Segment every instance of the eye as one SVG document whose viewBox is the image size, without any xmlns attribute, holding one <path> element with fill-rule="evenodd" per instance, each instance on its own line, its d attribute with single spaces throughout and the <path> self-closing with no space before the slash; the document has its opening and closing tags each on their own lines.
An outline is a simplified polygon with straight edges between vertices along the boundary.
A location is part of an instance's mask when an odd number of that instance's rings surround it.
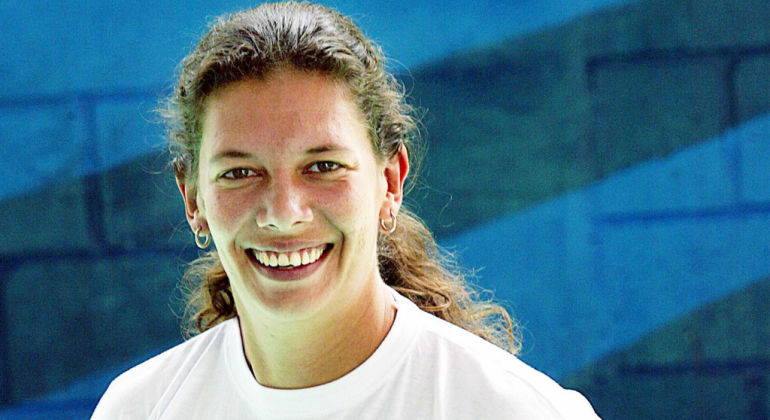
<svg viewBox="0 0 770 420">
<path fill-rule="evenodd" d="M 228 180 L 237 180 L 246 178 L 252 176 L 256 175 L 256 172 L 250 169 L 244 168 L 235 168 L 224 173 L 219 177 Z"/>
<path fill-rule="evenodd" d="M 320 161 L 322 162 L 317 162 L 312 165 L 308 168 L 308 172 L 324 173 L 333 171 L 341 167 L 341 165 L 335 162 L 327 161 Z"/>
</svg>

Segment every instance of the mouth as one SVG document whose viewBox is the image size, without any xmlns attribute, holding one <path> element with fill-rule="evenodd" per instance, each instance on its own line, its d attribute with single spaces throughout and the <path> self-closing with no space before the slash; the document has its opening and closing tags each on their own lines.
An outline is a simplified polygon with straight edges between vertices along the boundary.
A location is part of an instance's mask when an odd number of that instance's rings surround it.
<svg viewBox="0 0 770 420">
<path fill-rule="evenodd" d="M 249 249 L 247 252 L 254 262 L 264 267 L 281 269 L 285 270 L 298 268 L 311 265 L 323 258 L 327 251 L 331 249 L 331 243 L 319 246 L 297 250 L 298 251 L 282 252 L 266 251 L 255 249 Z"/>
</svg>

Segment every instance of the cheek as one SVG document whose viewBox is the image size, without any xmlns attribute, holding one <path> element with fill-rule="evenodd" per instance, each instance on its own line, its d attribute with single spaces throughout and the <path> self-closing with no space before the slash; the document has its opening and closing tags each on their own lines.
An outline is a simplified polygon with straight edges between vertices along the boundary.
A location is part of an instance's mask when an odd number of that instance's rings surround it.
<svg viewBox="0 0 770 420">
<path fill-rule="evenodd" d="M 346 237 L 348 245 L 357 250 L 370 249 L 377 241 L 379 208 L 375 193 L 371 187 L 371 183 L 352 184 L 348 183 L 336 190 L 331 194 L 324 194 L 318 197 L 319 209 L 323 209 L 326 218 Z"/>
<path fill-rule="evenodd" d="M 241 194 L 236 194 L 230 191 L 212 191 L 206 198 L 206 211 L 207 219 L 212 229 L 224 232 L 230 232 L 241 226 L 244 220 L 249 218 L 250 212 L 249 197 Z"/>
</svg>

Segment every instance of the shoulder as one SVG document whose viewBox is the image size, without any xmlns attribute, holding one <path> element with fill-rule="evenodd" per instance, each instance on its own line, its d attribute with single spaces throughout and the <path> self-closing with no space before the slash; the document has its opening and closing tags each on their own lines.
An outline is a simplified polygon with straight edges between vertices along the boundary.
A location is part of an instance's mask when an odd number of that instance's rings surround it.
<svg viewBox="0 0 770 420">
<path fill-rule="evenodd" d="M 193 370 L 216 362 L 217 354 L 221 353 L 227 328 L 237 328 L 236 320 L 229 320 L 134 367 L 119 375 L 109 386 L 96 408 L 92 420 L 113 419 L 148 419 L 161 399 L 173 394 L 175 388 L 180 386 Z"/>
<path fill-rule="evenodd" d="M 473 409 L 492 413 L 501 412 L 515 413 L 522 418 L 529 418 L 580 419 L 598 419 L 589 402 L 578 392 L 564 389 L 548 376 L 536 370 L 506 351 L 455 325 L 415 308 L 411 316 L 424 327 L 418 343 L 424 353 L 429 354 L 436 374 L 452 385 L 448 387 L 449 399 L 464 400 L 469 395 L 477 396 L 463 406 L 471 405 Z"/>
</svg>

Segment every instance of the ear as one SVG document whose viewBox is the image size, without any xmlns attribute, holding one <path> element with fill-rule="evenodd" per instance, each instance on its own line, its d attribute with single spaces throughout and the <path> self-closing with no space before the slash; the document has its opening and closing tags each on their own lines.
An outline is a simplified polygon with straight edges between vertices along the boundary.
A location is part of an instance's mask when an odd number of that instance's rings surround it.
<svg viewBox="0 0 770 420">
<path fill-rule="evenodd" d="M 380 218 L 384 220 L 390 220 L 390 210 L 396 215 L 403 201 L 404 189 L 404 185 L 409 169 L 409 163 L 407 149 L 402 145 L 396 155 L 387 162 L 384 169 L 384 173 L 387 184 L 387 189 L 386 196 L 380 211 Z"/>
<path fill-rule="evenodd" d="M 191 185 L 184 180 L 177 176 L 176 181 L 178 187 L 184 201 L 186 218 L 190 226 L 193 231 L 200 229 L 204 233 L 208 233 L 208 227 L 202 210 L 202 206 L 200 206 L 195 186 Z"/>
</svg>

